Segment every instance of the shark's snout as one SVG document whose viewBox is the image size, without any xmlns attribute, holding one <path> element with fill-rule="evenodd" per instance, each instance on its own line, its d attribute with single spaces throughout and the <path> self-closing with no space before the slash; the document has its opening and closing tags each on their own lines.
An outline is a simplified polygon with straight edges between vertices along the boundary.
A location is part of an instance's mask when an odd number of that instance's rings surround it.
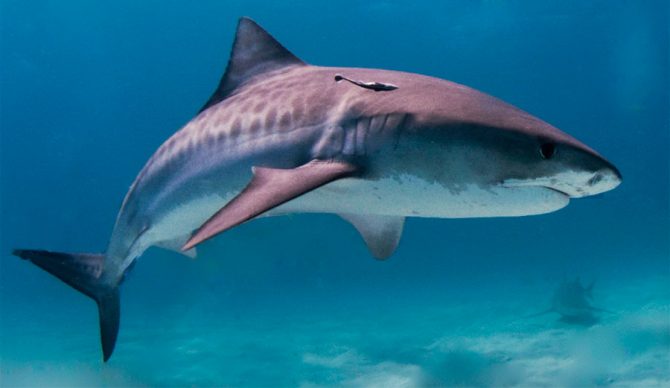
<svg viewBox="0 0 670 388">
<path fill-rule="evenodd" d="M 587 182 L 587 187 L 590 188 L 588 195 L 594 195 L 609 191 L 615 188 L 621 184 L 622 180 L 621 174 L 617 168 L 611 165 L 610 166 L 600 170 L 593 174 L 593 175 Z"/>
<path fill-rule="evenodd" d="M 597 195 L 615 189 L 622 181 L 622 177 L 618 169 L 603 159 L 602 162 L 597 169 L 593 170 L 578 168 L 569 168 L 553 174 L 546 176 L 528 179 L 508 179 L 503 182 L 503 186 L 508 187 L 544 187 L 561 193 L 570 198 L 578 198 Z"/>
<path fill-rule="evenodd" d="M 560 191 L 573 198 L 577 198 L 596 195 L 609 191 L 615 188 L 622 182 L 621 175 L 617 169 L 613 167 L 607 167 L 594 172 L 575 172 L 573 171 L 564 173 L 559 176 L 550 179 L 545 187 Z"/>
<path fill-rule="evenodd" d="M 556 188 L 563 191 L 571 197 L 576 198 L 597 195 L 612 190 L 621 184 L 622 180 L 621 172 L 611 163 L 596 153 L 592 152 L 585 152 L 584 163 L 575 165 L 574 171 L 571 171 L 562 178 L 557 180 Z"/>
<path fill-rule="evenodd" d="M 549 167 L 537 178 L 525 182 L 529 185 L 539 184 L 562 193 L 571 198 L 578 198 L 598 195 L 612 190 L 621 184 L 622 176 L 619 170 L 610 162 L 593 149 L 574 139 L 560 145 L 559 150 L 554 152 L 553 158 L 545 159 Z"/>
</svg>

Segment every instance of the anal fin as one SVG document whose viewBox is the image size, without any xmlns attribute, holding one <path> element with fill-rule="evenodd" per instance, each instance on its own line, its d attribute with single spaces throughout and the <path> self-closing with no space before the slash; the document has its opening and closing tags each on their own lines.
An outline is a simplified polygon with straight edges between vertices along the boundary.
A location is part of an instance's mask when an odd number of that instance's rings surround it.
<svg viewBox="0 0 670 388">
<path fill-rule="evenodd" d="M 264 213 L 297 197 L 338 179 L 354 175 L 358 171 L 355 165 L 341 161 L 329 161 L 313 160 L 294 169 L 281 169 L 254 167 L 252 180 L 240 193 L 203 224 L 183 246 L 181 250 L 188 250 L 200 243 L 218 234 Z"/>
<path fill-rule="evenodd" d="M 341 217 L 352 224 L 358 231 L 361 235 L 373 256 L 378 259 L 385 259 L 391 256 L 397 247 L 403 231 L 405 217 L 399 216 L 369 215 L 367 214 L 340 214 Z"/>
</svg>

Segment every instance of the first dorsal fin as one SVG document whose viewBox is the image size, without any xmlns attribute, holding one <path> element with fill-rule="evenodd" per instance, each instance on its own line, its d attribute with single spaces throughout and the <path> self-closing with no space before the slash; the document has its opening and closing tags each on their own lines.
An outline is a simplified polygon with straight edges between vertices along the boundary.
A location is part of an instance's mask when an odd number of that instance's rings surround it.
<svg viewBox="0 0 670 388">
<path fill-rule="evenodd" d="M 239 21 L 235 39 L 229 61 L 225 72 L 216 90 L 200 111 L 201 112 L 226 98 L 233 91 L 249 79 L 263 73 L 291 66 L 302 66 L 306 64 L 285 48 L 274 38 L 254 21 L 246 17 L 242 17 Z"/>
</svg>

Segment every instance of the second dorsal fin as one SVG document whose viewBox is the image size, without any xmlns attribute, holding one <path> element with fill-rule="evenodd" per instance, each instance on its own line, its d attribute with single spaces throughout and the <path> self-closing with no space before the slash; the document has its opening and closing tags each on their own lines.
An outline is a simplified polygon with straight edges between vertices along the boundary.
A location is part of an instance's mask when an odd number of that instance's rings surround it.
<svg viewBox="0 0 670 388">
<path fill-rule="evenodd" d="M 233 91 L 249 79 L 263 73 L 291 66 L 302 66 L 307 65 L 289 51 L 254 21 L 246 17 L 242 17 L 239 21 L 235 39 L 229 61 L 225 72 L 216 90 L 200 111 L 201 112 L 226 98 Z"/>
</svg>

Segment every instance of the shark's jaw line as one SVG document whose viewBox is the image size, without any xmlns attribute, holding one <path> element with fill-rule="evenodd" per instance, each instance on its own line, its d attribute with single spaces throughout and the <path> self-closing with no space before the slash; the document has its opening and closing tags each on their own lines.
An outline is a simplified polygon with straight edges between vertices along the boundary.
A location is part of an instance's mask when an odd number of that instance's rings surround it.
<svg viewBox="0 0 670 388">
<path fill-rule="evenodd" d="M 389 70 L 311 66 L 300 60 L 252 20 L 241 18 L 227 68 L 218 86 L 196 116 L 158 148 L 137 176 L 124 199 L 105 254 L 62 253 L 39 250 L 14 250 L 14 254 L 39 266 L 98 302 L 103 360 L 107 361 L 113 352 L 120 321 L 119 287 L 128 269 L 147 248 L 155 245 L 195 257 L 195 247 L 216 235 L 255 218 L 290 213 L 321 212 L 338 214 L 357 229 L 375 259 L 387 259 L 398 246 L 406 217 L 472 218 L 477 217 L 511 217 L 548 213 L 564 207 L 574 198 L 597 194 L 615 188 L 622 180 L 616 168 L 587 146 L 549 124 L 502 101 L 462 85 L 437 78 Z"/>
<path fill-rule="evenodd" d="M 524 188 L 543 188 L 557 193 L 564 196 L 569 199 L 571 198 L 570 194 L 563 191 L 557 188 L 544 184 L 539 184 L 536 182 L 518 182 L 514 183 L 504 182 L 498 186 L 509 189 Z"/>
<path fill-rule="evenodd" d="M 562 191 L 558 189 L 548 186 L 539 186 L 546 188 L 546 189 L 554 191 L 564 196 L 569 199 L 570 197 L 570 195 L 569 194 Z"/>
<path fill-rule="evenodd" d="M 568 170 L 546 177 L 523 179 L 508 179 L 502 182 L 502 185 L 506 187 L 521 187 L 542 186 L 559 192 L 571 198 L 578 198 L 592 195 L 596 195 L 613 189 L 619 185 L 621 181 L 613 172 L 605 171 L 588 172 L 586 171 L 572 171 Z"/>
</svg>

